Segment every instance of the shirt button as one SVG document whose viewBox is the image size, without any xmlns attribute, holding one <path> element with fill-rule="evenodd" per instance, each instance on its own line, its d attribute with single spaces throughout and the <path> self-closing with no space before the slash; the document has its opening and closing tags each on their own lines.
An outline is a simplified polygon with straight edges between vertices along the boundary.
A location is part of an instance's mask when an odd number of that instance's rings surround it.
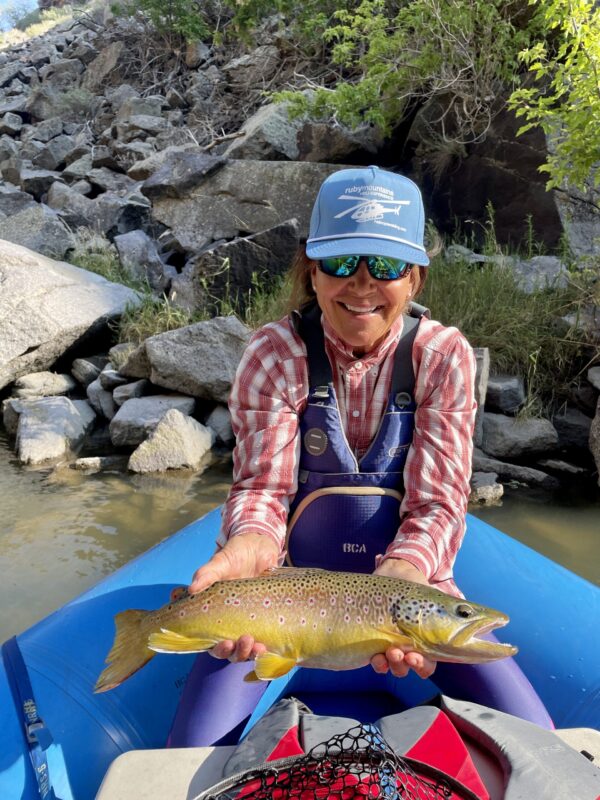
<svg viewBox="0 0 600 800">
<path fill-rule="evenodd" d="M 359 361 L 357 361 L 354 366 L 355 369 L 357 370 L 361 370 L 363 367 L 363 363 Z"/>
<path fill-rule="evenodd" d="M 358 417 L 360 416 L 360 412 L 359 410 L 356 410 L 352 411 L 352 416 L 354 417 Z"/>
</svg>

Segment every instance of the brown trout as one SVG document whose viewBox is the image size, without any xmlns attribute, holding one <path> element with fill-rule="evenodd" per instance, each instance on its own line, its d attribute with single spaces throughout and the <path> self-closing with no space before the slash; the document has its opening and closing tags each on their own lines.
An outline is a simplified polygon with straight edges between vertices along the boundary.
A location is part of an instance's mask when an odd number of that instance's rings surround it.
<svg viewBox="0 0 600 800">
<path fill-rule="evenodd" d="M 483 640 L 476 637 L 504 625 L 510 620 L 506 614 L 471 602 L 453 597 L 431 587 L 399 579 L 373 575 L 285 567 L 273 569 L 257 578 L 220 581 L 193 596 L 182 590 L 174 593 L 170 602 L 156 611 L 129 610 L 116 614 L 116 638 L 106 660 L 108 664 L 97 681 L 94 691 L 102 692 L 116 687 L 147 663 L 157 653 L 185 653 L 207 651 L 223 640 L 236 640 L 245 633 L 266 645 L 268 651 L 256 658 L 254 671 L 247 679 L 268 680 L 282 676 L 296 666 L 342 670 L 354 669 L 368 664 L 372 656 L 385 651 L 390 645 L 417 652 L 439 661 L 482 663 L 516 654 L 517 647 Z"/>
</svg>

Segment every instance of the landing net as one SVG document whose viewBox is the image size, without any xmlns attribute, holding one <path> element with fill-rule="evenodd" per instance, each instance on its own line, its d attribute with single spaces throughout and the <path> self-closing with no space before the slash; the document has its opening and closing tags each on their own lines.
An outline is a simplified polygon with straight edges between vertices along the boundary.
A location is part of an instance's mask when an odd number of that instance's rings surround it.
<svg viewBox="0 0 600 800">
<path fill-rule="evenodd" d="M 426 764 L 396 754 L 376 729 L 363 725 L 359 725 L 312 748 L 307 754 L 272 761 L 227 778 L 196 796 L 194 800 L 287 800 L 398 800 L 479 800 L 474 793 L 454 778 Z"/>
</svg>

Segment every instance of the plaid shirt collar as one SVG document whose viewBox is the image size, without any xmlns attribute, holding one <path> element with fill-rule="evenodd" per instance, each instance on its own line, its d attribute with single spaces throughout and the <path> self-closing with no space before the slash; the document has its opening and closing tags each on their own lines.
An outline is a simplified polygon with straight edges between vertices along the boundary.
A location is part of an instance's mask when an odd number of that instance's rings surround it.
<svg viewBox="0 0 600 800">
<path fill-rule="evenodd" d="M 395 321 L 386 335 L 379 345 L 372 350 L 367 354 L 359 358 L 353 354 L 352 347 L 339 337 L 333 328 L 328 322 L 326 318 L 322 315 L 321 320 L 326 340 L 330 343 L 336 358 L 342 366 L 347 366 L 360 360 L 367 367 L 371 367 L 381 363 L 388 353 L 391 346 L 395 347 L 401 334 L 403 327 L 403 317 L 402 315 Z"/>
</svg>

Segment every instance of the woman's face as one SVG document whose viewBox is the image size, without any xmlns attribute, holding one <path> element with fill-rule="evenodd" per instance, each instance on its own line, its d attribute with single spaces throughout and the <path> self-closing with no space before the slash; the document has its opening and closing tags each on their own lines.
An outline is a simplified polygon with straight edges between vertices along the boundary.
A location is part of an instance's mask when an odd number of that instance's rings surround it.
<svg viewBox="0 0 600 800">
<path fill-rule="evenodd" d="M 364 259 L 352 276 L 343 278 L 328 276 L 315 265 L 311 269 L 311 277 L 319 305 L 328 322 L 342 340 L 351 347 L 356 356 L 361 356 L 369 352 L 381 342 L 395 321 L 404 311 L 412 291 L 414 278 L 412 269 L 404 278 L 388 281 L 376 280 L 370 274 Z"/>
</svg>

